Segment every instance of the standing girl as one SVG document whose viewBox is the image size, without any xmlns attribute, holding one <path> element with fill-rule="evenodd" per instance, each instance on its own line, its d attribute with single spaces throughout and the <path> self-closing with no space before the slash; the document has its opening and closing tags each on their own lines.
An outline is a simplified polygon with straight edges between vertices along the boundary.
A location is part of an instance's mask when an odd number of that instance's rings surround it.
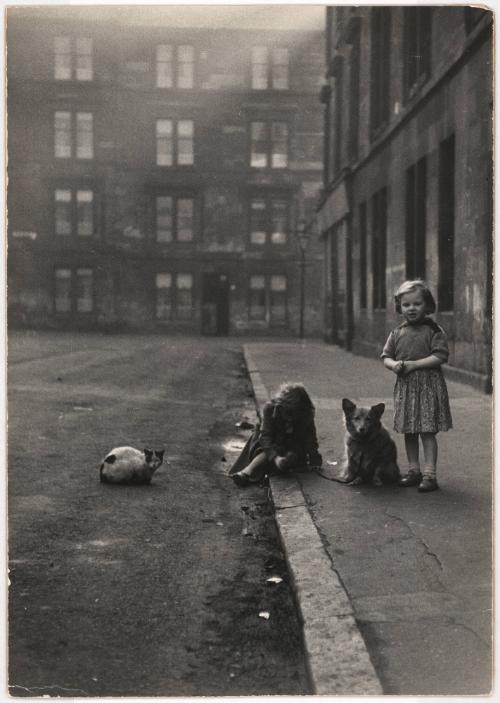
<svg viewBox="0 0 500 703">
<path fill-rule="evenodd" d="M 452 421 L 446 384 L 440 366 L 447 362 L 449 353 L 446 332 L 427 316 L 435 312 L 436 306 L 432 293 L 422 280 L 404 282 L 395 293 L 395 310 L 404 317 L 404 322 L 390 333 L 381 356 L 385 366 L 397 375 L 394 391 L 394 430 L 405 434 L 405 445 L 409 467 L 407 475 L 399 481 L 402 486 L 418 486 L 419 492 L 429 492 L 437 489 L 436 468 L 438 449 L 436 435 L 439 431 L 446 431 L 452 427 Z M 419 462 L 419 435 L 422 442 L 424 457 L 423 474 Z"/>
</svg>

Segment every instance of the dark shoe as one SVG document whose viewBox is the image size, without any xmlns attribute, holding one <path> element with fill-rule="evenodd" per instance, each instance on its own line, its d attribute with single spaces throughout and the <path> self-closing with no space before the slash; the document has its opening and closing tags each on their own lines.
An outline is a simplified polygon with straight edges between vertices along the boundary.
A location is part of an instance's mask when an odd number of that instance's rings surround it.
<svg viewBox="0 0 500 703">
<path fill-rule="evenodd" d="M 422 474 L 420 473 L 410 472 L 405 476 L 400 479 L 398 485 L 404 487 L 410 487 L 417 486 L 421 483 L 422 479 Z"/>
<path fill-rule="evenodd" d="M 258 479 L 253 479 L 248 475 L 241 472 L 234 473 L 230 476 L 236 485 L 240 487 L 244 487 L 258 482 Z"/>
<path fill-rule="evenodd" d="M 424 477 L 418 487 L 418 492 L 430 492 L 438 489 L 439 487 L 436 479 L 429 477 Z"/>
</svg>

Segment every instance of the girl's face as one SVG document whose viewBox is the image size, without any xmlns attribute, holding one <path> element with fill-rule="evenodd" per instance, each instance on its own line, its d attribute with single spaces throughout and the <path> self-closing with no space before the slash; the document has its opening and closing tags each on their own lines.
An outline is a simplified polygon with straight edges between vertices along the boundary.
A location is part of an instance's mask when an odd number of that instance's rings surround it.
<svg viewBox="0 0 500 703">
<path fill-rule="evenodd" d="M 421 290 L 416 290 L 403 294 L 400 301 L 401 309 L 403 315 L 406 321 L 410 324 L 415 324 L 423 320 L 426 314 L 426 305 Z"/>
</svg>

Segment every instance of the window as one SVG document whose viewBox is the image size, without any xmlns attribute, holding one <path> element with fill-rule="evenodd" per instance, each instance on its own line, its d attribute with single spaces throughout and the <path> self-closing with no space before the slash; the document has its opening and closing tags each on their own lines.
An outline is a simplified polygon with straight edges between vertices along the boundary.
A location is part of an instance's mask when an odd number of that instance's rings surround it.
<svg viewBox="0 0 500 703">
<path fill-rule="evenodd" d="M 93 140 L 93 113 L 85 112 L 72 113 L 68 111 L 56 111 L 54 119 L 54 153 L 56 158 L 70 158 L 74 156 L 79 159 L 92 159 L 94 155 Z"/>
<path fill-rule="evenodd" d="M 166 321 L 171 319 L 172 315 L 172 275 L 169 273 L 158 273 L 156 276 L 156 319 Z"/>
<path fill-rule="evenodd" d="M 425 278 L 426 270 L 426 158 L 424 157 L 406 171 L 406 275 L 407 279 L 420 278 Z"/>
<path fill-rule="evenodd" d="M 360 299 L 360 309 L 367 309 L 367 210 L 366 201 L 360 204 L 359 215 L 359 267 L 360 265 L 359 277 L 360 291 L 359 289 Z"/>
<path fill-rule="evenodd" d="M 385 7 L 372 7 L 371 12 L 371 72 L 370 95 L 370 119 L 371 135 L 374 139 L 389 119 L 390 75 L 391 19 L 392 9 Z"/>
<path fill-rule="evenodd" d="M 385 309 L 386 305 L 386 240 L 387 236 L 386 232 L 387 226 L 387 189 L 383 188 L 372 196 L 372 267 L 373 289 L 373 309 Z"/>
<path fill-rule="evenodd" d="M 285 90 L 289 88 L 289 49 L 281 47 L 274 47 L 271 52 L 267 47 L 260 46 L 252 48 L 252 68 L 251 81 L 252 89 L 260 90 L 264 90 L 270 87 L 275 90 Z"/>
<path fill-rule="evenodd" d="M 55 189 L 54 226 L 55 234 L 65 236 L 75 234 L 79 236 L 92 236 L 94 233 L 94 194 L 92 190 L 84 189 Z"/>
<path fill-rule="evenodd" d="M 162 119 L 156 121 L 156 162 L 158 166 L 187 165 L 193 165 L 194 161 L 194 124 L 192 120 L 180 120 L 176 122 L 170 119 Z"/>
<path fill-rule="evenodd" d="M 262 275 L 254 275 L 250 277 L 249 314 L 249 318 L 252 320 L 266 320 L 266 288 L 265 277 Z"/>
<path fill-rule="evenodd" d="M 287 302 L 286 298 L 287 288 L 287 280 L 285 276 L 281 275 L 272 275 L 270 278 L 270 317 L 272 323 L 282 324 L 286 322 L 287 314 Z"/>
<path fill-rule="evenodd" d="M 289 85 L 289 53 L 287 48 L 276 48 L 273 51 L 272 80 L 273 89 L 282 90 L 288 89 Z"/>
<path fill-rule="evenodd" d="M 66 313 L 71 311 L 71 269 L 56 269 L 55 276 L 55 311 L 61 313 Z"/>
<path fill-rule="evenodd" d="M 285 199 L 260 197 L 251 199 L 250 208 L 250 243 L 258 245 L 264 245 L 268 243 L 279 245 L 285 244 L 287 240 L 288 226 L 288 203 Z"/>
<path fill-rule="evenodd" d="M 88 313 L 92 312 L 94 308 L 93 294 L 93 271 L 89 268 L 78 268 L 74 271 L 66 268 L 59 268 L 55 270 L 55 289 L 54 304 L 55 312 L 60 313 Z"/>
<path fill-rule="evenodd" d="M 335 73 L 335 105 L 333 141 L 333 164 L 334 174 L 338 173 L 342 165 L 342 146 L 344 139 L 342 131 L 343 127 L 342 122 L 342 116 L 344 103 L 343 100 L 343 60 L 338 63 Z"/>
<path fill-rule="evenodd" d="M 75 38 L 66 36 L 54 37 L 54 78 L 57 80 L 66 80 L 89 81 L 93 80 L 93 43 L 91 38 L 85 37 L 79 37 Z"/>
<path fill-rule="evenodd" d="M 156 205 L 155 209 L 156 217 L 156 242 L 170 242 L 174 241 L 185 242 L 192 242 L 194 235 L 194 199 L 189 197 L 176 197 L 169 195 L 161 195 L 156 197 Z"/>
<path fill-rule="evenodd" d="M 156 319 L 161 321 L 178 320 L 191 320 L 193 312 L 193 298 L 192 294 L 193 286 L 193 276 L 189 273 L 158 273 L 156 276 Z"/>
<path fill-rule="evenodd" d="M 359 119 L 360 101 L 359 97 L 360 91 L 360 56 L 361 52 L 360 45 L 360 31 L 358 28 L 351 40 L 350 69 L 349 110 L 348 141 L 348 153 L 351 160 L 356 159 L 358 155 L 359 129 Z"/>
<path fill-rule="evenodd" d="M 171 88 L 176 87 L 182 89 L 190 89 L 194 87 L 195 58 L 195 51 L 193 46 L 187 45 L 182 45 L 175 47 L 171 45 L 160 45 L 156 47 L 156 85 L 160 88 Z"/>
<path fill-rule="evenodd" d="M 429 76 L 430 70 L 430 62 L 432 23 L 432 9 L 428 7 L 406 7 L 403 9 L 404 15 L 404 79 L 406 99 L 409 99 Z"/>
<path fill-rule="evenodd" d="M 262 321 L 277 325 L 282 325 L 287 323 L 287 280 L 286 276 L 278 274 L 268 276 L 260 275 L 252 275 L 249 280 L 249 319 L 253 321 Z"/>
<path fill-rule="evenodd" d="M 455 139 L 453 134 L 439 145 L 439 205 L 438 244 L 439 270 L 438 279 L 438 306 L 440 310 L 445 311 L 453 310 L 454 304 L 454 266 L 455 248 L 454 244 L 455 196 Z"/>
<path fill-rule="evenodd" d="M 251 166 L 257 168 L 286 168 L 288 165 L 288 124 L 285 122 L 273 122 L 269 123 L 259 121 L 251 123 Z"/>
<path fill-rule="evenodd" d="M 76 284 L 77 288 L 76 301 L 76 312 L 86 313 L 91 312 L 93 308 L 93 273 L 91 269 L 85 268 L 78 268 L 76 271 Z"/>
</svg>

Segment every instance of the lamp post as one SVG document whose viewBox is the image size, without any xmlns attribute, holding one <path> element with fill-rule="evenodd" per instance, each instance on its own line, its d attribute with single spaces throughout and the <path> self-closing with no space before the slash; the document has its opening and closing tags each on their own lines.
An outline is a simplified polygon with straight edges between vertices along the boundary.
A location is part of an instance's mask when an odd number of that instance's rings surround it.
<svg viewBox="0 0 500 703">
<path fill-rule="evenodd" d="M 299 335 L 300 339 L 304 339 L 304 318 L 305 296 L 305 279 L 306 263 L 305 254 L 310 234 L 306 226 L 304 221 L 301 217 L 297 222 L 296 235 L 300 253 L 300 300 L 299 304 L 300 308 Z"/>
</svg>

